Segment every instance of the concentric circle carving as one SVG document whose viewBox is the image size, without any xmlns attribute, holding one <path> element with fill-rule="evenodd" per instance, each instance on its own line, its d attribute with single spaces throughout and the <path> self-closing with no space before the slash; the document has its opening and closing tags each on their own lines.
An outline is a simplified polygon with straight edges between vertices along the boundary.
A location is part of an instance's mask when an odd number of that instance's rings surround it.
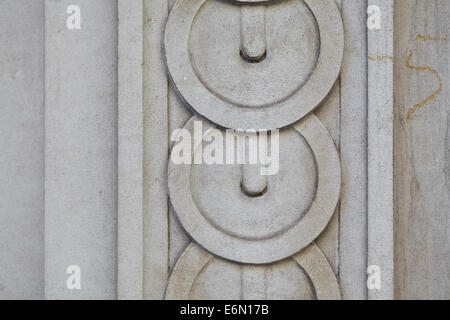
<svg viewBox="0 0 450 320">
<path fill-rule="evenodd" d="M 334 0 L 289 0 L 259 4 L 266 6 L 266 28 L 267 54 L 264 60 L 258 63 L 249 63 L 241 58 L 239 43 L 239 5 L 233 2 L 210 0 L 178 0 L 172 8 L 165 31 L 165 55 L 170 76 L 177 89 L 187 104 L 202 116 L 224 127 L 242 129 L 266 129 L 281 128 L 296 122 L 316 108 L 330 91 L 338 76 L 342 62 L 344 42 L 342 20 Z"/>
<path fill-rule="evenodd" d="M 228 165 L 212 166 L 208 165 L 176 164 L 170 161 L 168 174 L 170 199 L 180 222 L 193 239 L 210 252 L 227 259 L 243 263 L 260 264 L 269 263 L 289 257 L 306 247 L 324 230 L 333 214 L 338 200 L 340 189 L 340 167 L 338 155 L 333 141 L 328 132 L 315 115 L 309 115 L 291 127 L 280 131 L 280 172 L 274 177 L 268 177 L 267 193 L 256 199 L 246 197 L 239 189 L 239 180 L 232 178 L 238 175 Z M 193 133 L 194 121 L 202 121 L 197 117 L 193 117 L 184 128 Z M 215 125 L 203 121 L 206 135 Z M 194 155 L 198 145 L 193 147 Z M 217 198 L 213 192 L 220 192 Z"/>
<path fill-rule="evenodd" d="M 242 282 L 239 274 L 240 268 L 245 266 L 229 263 L 209 253 L 192 243 L 185 250 L 179 259 L 170 277 L 166 291 L 166 299 L 173 300 L 214 299 L 242 299 Z M 290 261 L 286 261 L 268 266 L 260 266 L 264 269 L 272 270 L 289 268 L 290 278 L 283 281 L 283 276 L 275 277 L 275 281 L 282 281 L 286 293 L 275 289 L 277 296 L 271 298 L 277 299 L 282 298 L 299 299 L 299 287 L 288 293 L 293 278 L 297 281 L 303 271 L 309 279 L 316 299 L 321 300 L 341 300 L 339 285 L 333 270 L 322 252 L 315 244 L 311 244 L 301 252 L 293 256 Z M 261 279 L 257 286 L 265 291 L 269 291 L 267 279 Z M 217 272 L 223 276 L 219 294 L 215 284 L 218 276 Z M 298 265 L 301 269 L 292 268 L 291 261 Z M 252 292 L 258 288 L 247 288 Z M 198 296 L 199 291 L 207 292 Z M 212 269 L 208 275 L 208 268 Z M 196 288 L 202 287 L 203 291 Z"/>
</svg>

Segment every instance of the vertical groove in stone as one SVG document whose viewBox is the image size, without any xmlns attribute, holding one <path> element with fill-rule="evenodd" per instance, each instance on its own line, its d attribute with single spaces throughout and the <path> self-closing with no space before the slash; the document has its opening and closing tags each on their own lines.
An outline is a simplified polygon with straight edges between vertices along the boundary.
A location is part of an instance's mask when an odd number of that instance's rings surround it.
<svg viewBox="0 0 450 320">
<path fill-rule="evenodd" d="M 325 126 L 331 135 L 338 150 L 340 149 L 341 111 L 341 83 L 340 78 L 338 78 L 333 88 L 321 105 L 314 112 Z M 338 274 L 339 268 L 339 236 L 340 228 L 339 213 L 340 209 L 338 205 L 333 216 L 325 229 L 322 233 L 315 241 L 316 244 L 322 251 L 327 258 L 335 273 Z M 335 0 L 336 4 L 340 10 L 341 8 L 341 4 L 339 0 Z"/>
<path fill-rule="evenodd" d="M 394 211 L 393 204 L 393 0 L 369 0 L 368 5 L 377 5 L 381 10 L 381 29 L 368 30 L 368 53 L 369 57 L 368 68 L 368 266 L 376 266 L 380 267 L 381 285 L 380 289 L 373 289 L 368 291 L 368 299 L 393 299 L 393 215 Z"/>
<path fill-rule="evenodd" d="M 163 299 L 168 276 L 168 202 L 167 179 L 168 144 L 168 83 L 162 51 L 164 28 L 168 13 L 168 0 L 144 0 L 143 4 L 144 20 L 143 30 L 144 34 L 143 39 L 144 68 L 143 73 L 143 120 L 144 131 L 143 142 L 143 224 L 144 240 L 143 244 L 144 254 L 144 299 Z"/>
<path fill-rule="evenodd" d="M 118 7 L 119 22 L 118 29 L 118 114 L 118 263 L 118 299 L 143 299 L 143 166 L 143 70 L 143 0 L 118 0 Z"/>
<path fill-rule="evenodd" d="M 169 201 L 169 225 L 168 229 L 169 237 L 169 269 L 174 267 L 175 263 L 191 241 L 190 237 L 186 233 L 175 217 L 175 213 Z M 192 117 L 192 113 L 188 107 L 181 101 L 177 91 L 173 86 L 169 86 L 168 110 L 169 136 L 177 129 L 183 128 L 187 122 Z M 168 0 L 170 10 L 175 2 L 175 0 Z"/>
<path fill-rule="evenodd" d="M 340 206 L 340 262 L 339 275 L 343 299 L 366 299 L 367 236 L 367 57 L 366 22 L 367 1 L 355 0 L 343 0 L 342 11 L 345 33 L 345 49 L 343 66 L 341 72 L 341 141 L 340 150 L 342 173 L 342 186 Z"/>
</svg>

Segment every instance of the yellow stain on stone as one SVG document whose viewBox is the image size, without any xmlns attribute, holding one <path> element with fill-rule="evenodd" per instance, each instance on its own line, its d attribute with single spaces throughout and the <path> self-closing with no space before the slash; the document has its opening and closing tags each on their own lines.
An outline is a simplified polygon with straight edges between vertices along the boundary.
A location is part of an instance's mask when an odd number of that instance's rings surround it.
<svg viewBox="0 0 450 320">
<path fill-rule="evenodd" d="M 389 60 L 393 60 L 393 56 L 368 56 L 368 59 L 371 61 L 376 61 Z"/>
<path fill-rule="evenodd" d="M 437 70 L 436 70 L 429 66 L 417 66 L 411 65 L 410 61 L 413 55 L 413 52 L 411 52 L 407 59 L 406 64 L 407 67 L 412 70 L 421 71 L 428 71 L 434 74 L 437 78 L 438 79 L 440 84 L 438 89 L 425 99 L 419 103 L 416 104 L 409 109 L 407 114 L 407 118 L 408 120 L 412 120 L 413 119 L 413 115 L 417 109 L 421 108 L 422 107 L 430 101 L 436 98 L 438 94 L 442 91 L 443 87 L 442 79 L 441 78 Z"/>
<path fill-rule="evenodd" d="M 421 34 L 417 35 L 416 39 L 420 41 L 450 41 L 450 38 L 447 38 L 433 37 L 421 35 L 419 35 Z"/>
</svg>

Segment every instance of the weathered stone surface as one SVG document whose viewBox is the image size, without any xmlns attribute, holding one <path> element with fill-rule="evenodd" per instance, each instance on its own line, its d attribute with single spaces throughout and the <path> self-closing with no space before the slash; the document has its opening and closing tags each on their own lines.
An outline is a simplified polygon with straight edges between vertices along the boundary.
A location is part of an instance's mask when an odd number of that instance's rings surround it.
<svg viewBox="0 0 450 320">
<path fill-rule="evenodd" d="M 44 295 L 44 125 L 44 16 L 44 1 L 32 0 L 15 1 L 0 1 L 0 174 L 0 299 L 42 299 Z"/>
<path fill-rule="evenodd" d="M 395 25 L 396 43 L 395 60 L 395 172 L 396 220 L 395 243 L 395 297 L 401 299 L 450 299 L 449 239 L 450 177 L 450 138 L 449 134 L 450 124 L 449 58 L 450 42 L 450 2 L 445 0 L 431 1 L 395 1 L 396 21 Z"/>
<path fill-rule="evenodd" d="M 380 285 L 377 289 L 372 288 L 368 292 L 368 299 L 393 299 L 394 295 L 393 278 L 394 238 L 393 221 L 394 217 L 393 190 L 393 158 L 394 146 L 393 141 L 394 137 L 393 122 L 394 109 L 393 102 L 393 44 L 393 0 L 374 1 L 369 0 L 368 5 L 376 5 L 383 9 L 381 17 L 382 23 L 380 29 L 368 29 L 368 89 L 367 128 L 367 233 L 368 250 L 367 255 L 368 266 L 376 266 L 380 272 Z"/>
<path fill-rule="evenodd" d="M 367 7 L 367 1 L 355 0 L 342 1 L 342 12 L 344 24 L 345 44 L 344 59 L 340 77 L 341 81 L 340 144 L 340 152 L 342 171 L 342 179 L 339 222 L 340 229 L 339 234 L 339 276 L 343 299 L 367 299 L 366 285 L 367 255 L 367 106 L 367 39 L 365 35 L 367 31 L 367 18 L 364 13 Z"/>
<path fill-rule="evenodd" d="M 66 28 L 67 8 L 73 2 L 65 1 L 47 1 L 45 9 L 46 23 L 46 129 L 45 212 L 45 294 L 47 299 L 112 299 L 116 297 L 116 271 L 117 177 L 117 3 L 109 0 L 79 1 L 82 17 L 81 30 L 70 30 Z M 81 290 L 69 290 L 66 285 L 67 276 L 66 270 L 71 264 L 81 267 Z"/>
<path fill-rule="evenodd" d="M 143 80 L 143 39 L 142 35 L 143 25 L 143 1 L 118 0 L 118 7 L 119 20 L 118 25 L 118 159 L 118 278 L 117 289 L 118 299 L 143 299 L 143 293 L 143 191 L 143 147 L 142 143 L 144 130 L 143 125 L 143 94 L 142 90 Z"/>
<path fill-rule="evenodd" d="M 448 100 L 449 2 L 445 0 L 394 1 L 390 0 L 120 0 L 72 1 L 0 0 L 0 95 L 1 101 L 0 140 L 0 299 L 41 299 L 151 299 L 174 298 L 211 299 L 334 299 L 449 298 L 448 239 L 449 178 Z M 207 126 L 281 128 L 281 164 L 279 176 L 258 176 L 259 166 L 193 166 L 184 185 L 168 172 L 172 133 L 200 116 Z M 82 290 L 69 290 L 66 285 L 68 265 L 80 265 Z M 366 290 L 367 265 L 380 266 L 381 289 Z M 67 30 L 68 5 L 80 5 L 81 29 Z M 367 30 L 367 5 L 379 6 L 382 28 Z M 297 133 L 294 127 L 311 125 L 311 119 L 322 127 L 322 137 Z M 314 215 L 313 227 L 285 236 L 307 220 L 315 202 L 323 215 Z M 179 28 L 179 14 L 191 17 L 194 6 L 199 10 L 190 28 Z M 176 200 L 184 194 L 195 202 L 197 212 Z M 215 232 L 239 239 L 230 245 L 213 237 Z M 325 157 L 332 165 L 325 171 L 317 159 Z M 44 150 L 46 155 L 45 186 L 45 236 L 44 231 Z M 266 247 L 267 238 L 280 240 Z M 203 228 L 201 219 L 206 219 L 211 226 Z M 44 61 L 47 79 L 44 88 Z M 188 56 L 182 64 L 176 59 Z"/>
</svg>

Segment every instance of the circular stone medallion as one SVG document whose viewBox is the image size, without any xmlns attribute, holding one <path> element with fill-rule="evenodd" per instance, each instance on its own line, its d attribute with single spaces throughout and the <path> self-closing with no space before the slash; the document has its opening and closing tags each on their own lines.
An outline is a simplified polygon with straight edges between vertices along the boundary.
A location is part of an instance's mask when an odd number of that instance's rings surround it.
<svg viewBox="0 0 450 320">
<path fill-rule="evenodd" d="M 278 171 L 266 178 L 266 190 L 255 196 L 247 194 L 242 186 L 244 166 L 253 165 L 215 164 L 175 164 L 171 157 L 168 174 L 170 198 L 176 213 L 185 230 L 204 248 L 221 257 L 231 260 L 245 263 L 262 264 L 280 260 L 289 257 L 309 245 L 325 228 L 333 214 L 338 200 L 340 189 L 340 167 L 338 155 L 333 141 L 328 132 L 316 116 L 309 115 L 293 126 L 279 131 L 279 152 Z M 191 137 L 195 137 L 194 130 L 197 122 L 202 122 L 203 131 L 203 141 L 212 141 L 211 134 L 218 129 L 212 124 L 194 116 L 185 127 Z M 198 142 L 191 150 L 194 150 L 191 163 L 195 163 L 194 158 L 199 158 L 198 152 L 202 152 L 204 158 L 206 150 L 205 143 Z M 253 174 L 259 177 L 260 171 L 254 169 Z M 224 155 L 231 150 L 224 146 Z M 225 131 L 221 130 L 221 134 L 226 141 Z M 180 137 L 176 141 L 183 141 L 186 136 Z M 272 147 L 269 153 L 276 152 Z M 268 136 L 267 141 L 272 142 Z"/>
<path fill-rule="evenodd" d="M 259 5 L 264 7 L 264 18 L 266 50 L 265 58 L 257 63 L 251 63 L 242 57 L 241 42 L 241 5 L 231 1 L 203 0 L 178 0 L 171 11 L 166 28 L 165 37 L 165 52 L 169 73 L 177 89 L 190 107 L 206 118 L 224 127 L 239 129 L 268 129 L 281 128 L 299 120 L 319 105 L 331 89 L 338 76 L 342 62 L 344 42 L 342 20 L 334 0 L 286 0 Z"/>
</svg>

